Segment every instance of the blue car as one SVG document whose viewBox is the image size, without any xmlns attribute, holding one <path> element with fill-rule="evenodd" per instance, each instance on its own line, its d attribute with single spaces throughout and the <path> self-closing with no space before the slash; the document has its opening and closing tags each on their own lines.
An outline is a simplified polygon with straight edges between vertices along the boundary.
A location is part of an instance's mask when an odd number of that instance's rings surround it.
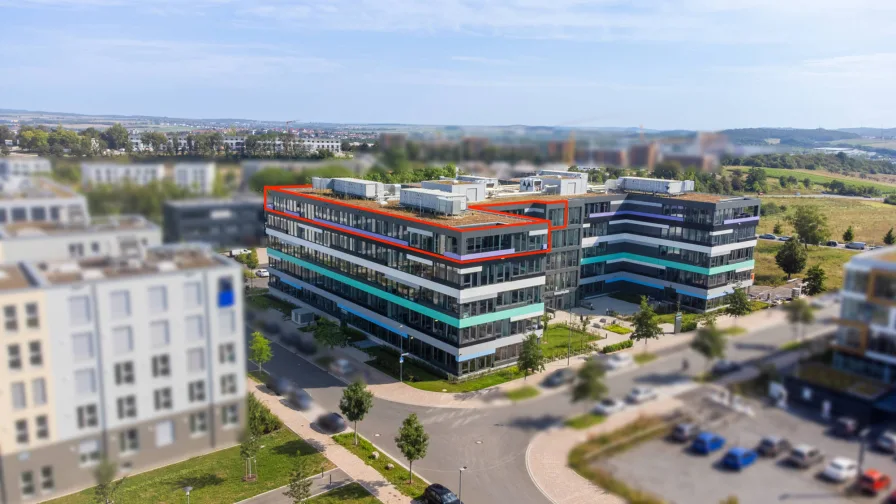
<svg viewBox="0 0 896 504">
<path fill-rule="evenodd" d="M 741 470 L 753 464 L 757 458 L 757 453 L 753 450 L 740 447 L 736 447 L 729 450 L 723 458 L 722 463 L 724 467 L 733 470 Z"/>
<path fill-rule="evenodd" d="M 710 432 L 701 432 L 693 441 L 690 448 L 694 453 L 706 455 L 718 450 L 722 448 L 725 443 L 725 439 L 718 435 Z"/>
</svg>

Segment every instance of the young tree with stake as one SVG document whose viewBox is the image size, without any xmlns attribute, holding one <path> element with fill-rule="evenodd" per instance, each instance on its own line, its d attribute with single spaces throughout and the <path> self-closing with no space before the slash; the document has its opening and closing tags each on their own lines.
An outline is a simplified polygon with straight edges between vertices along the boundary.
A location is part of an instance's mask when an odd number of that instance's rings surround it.
<svg viewBox="0 0 896 504">
<path fill-rule="evenodd" d="M 115 482 L 115 479 L 118 469 L 117 465 L 104 457 L 94 471 L 94 478 L 96 482 L 94 489 L 94 502 L 97 504 L 113 504 L 116 493 L 126 479 L 126 476 Z"/>
<path fill-rule="evenodd" d="M 573 386 L 571 399 L 573 403 L 580 402 L 584 402 L 587 411 L 588 402 L 594 402 L 598 401 L 606 396 L 608 390 L 603 381 L 604 371 L 600 364 L 593 359 L 589 359 L 584 366 L 579 369 Z"/>
<path fill-rule="evenodd" d="M 726 344 L 726 339 L 724 334 L 716 327 L 714 323 L 708 323 L 699 329 L 690 346 L 695 351 L 703 356 L 706 360 L 705 373 L 713 360 L 723 358 L 725 354 Z"/>
<path fill-rule="evenodd" d="M 744 288 L 743 288 L 738 284 L 732 293 L 728 295 L 728 305 L 725 310 L 725 313 L 735 319 L 735 326 L 737 326 L 737 318 L 750 314 L 752 310 L 749 299 Z"/>
<path fill-rule="evenodd" d="M 537 336 L 532 332 L 523 340 L 517 364 L 518 368 L 524 372 L 524 382 L 527 378 L 528 374 L 543 371 L 545 368 L 545 358 L 541 348 L 538 343 Z"/>
<path fill-rule="evenodd" d="M 358 422 L 363 420 L 372 407 L 373 394 L 366 388 L 365 384 L 360 381 L 356 381 L 345 389 L 339 404 L 340 410 L 348 421 L 353 422 L 354 426 L 354 444 L 358 445 L 358 431 L 357 426 Z"/>
<path fill-rule="evenodd" d="M 657 339 L 664 334 L 662 329 L 657 321 L 655 312 L 648 303 L 646 296 L 642 296 L 639 310 L 634 316 L 632 322 L 634 327 L 630 339 L 635 342 L 643 341 L 645 343 L 644 352 L 647 353 L 647 344 L 650 339 Z"/>
<path fill-rule="evenodd" d="M 416 414 L 411 413 L 403 422 L 398 434 L 395 439 L 396 444 L 409 463 L 409 483 L 413 482 L 413 474 L 412 465 L 414 461 L 424 458 L 428 449 L 429 437 L 426 433 Z"/>
<path fill-rule="evenodd" d="M 256 363 L 258 367 L 258 370 L 263 372 L 263 365 L 271 360 L 273 356 L 273 352 L 270 345 L 270 341 L 259 331 L 252 332 L 252 339 L 250 345 L 250 360 Z"/>
<path fill-rule="evenodd" d="M 321 471 L 320 466 L 311 462 L 308 457 L 301 456 L 297 458 L 296 464 L 290 475 L 286 490 L 282 494 L 289 498 L 294 504 L 298 504 L 310 498 L 313 482 L 312 477 Z"/>
</svg>

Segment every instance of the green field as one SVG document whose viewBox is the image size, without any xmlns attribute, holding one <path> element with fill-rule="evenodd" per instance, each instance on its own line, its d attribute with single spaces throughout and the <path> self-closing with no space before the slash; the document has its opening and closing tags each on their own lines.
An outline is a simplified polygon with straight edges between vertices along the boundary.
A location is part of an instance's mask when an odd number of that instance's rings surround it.
<svg viewBox="0 0 896 504">
<path fill-rule="evenodd" d="M 797 206 L 816 206 L 828 217 L 828 226 L 831 232 L 831 239 L 842 242 L 842 235 L 851 224 L 855 233 L 855 241 L 863 241 L 869 244 L 882 244 L 883 237 L 891 227 L 896 226 L 896 206 L 868 199 L 824 198 L 790 198 L 776 197 L 774 198 L 762 198 L 764 203 L 771 202 L 789 207 L 785 214 L 767 215 L 762 217 L 757 230 L 757 234 L 771 233 L 776 222 L 781 222 L 785 235 L 791 235 L 793 230 L 786 222 L 785 217 Z"/>
<path fill-rule="evenodd" d="M 896 140 L 883 140 L 860 138 L 855 139 L 847 139 L 839 140 L 830 143 L 835 144 L 841 144 L 856 145 L 879 148 L 886 149 L 896 149 Z"/>
<path fill-rule="evenodd" d="M 806 268 L 820 264 L 827 276 L 826 285 L 827 289 L 838 289 L 843 283 L 843 265 L 856 253 L 850 250 L 814 246 L 810 246 L 808 250 L 809 257 Z M 780 286 L 786 284 L 786 275 L 777 265 L 775 261 L 775 255 L 784 242 L 776 242 L 760 240 L 754 251 L 755 267 L 755 285 L 772 286 Z M 795 274 L 794 277 L 799 278 L 802 274 Z"/>
<path fill-rule="evenodd" d="M 762 168 L 770 179 L 775 179 L 773 183 L 769 183 L 769 192 L 773 193 L 777 192 L 796 193 L 794 192 L 811 193 L 819 192 L 825 189 L 820 185 L 827 184 L 835 179 L 843 182 L 843 183 L 859 187 L 873 187 L 884 193 L 896 193 L 896 185 L 884 183 L 822 171 L 795 169 L 771 168 Z M 800 182 L 798 186 L 790 187 L 783 189 L 777 184 L 777 179 L 782 177 L 794 176 Z M 724 173 L 728 174 L 736 168 L 745 173 L 752 167 L 744 166 L 728 166 L 724 168 Z M 813 185 L 810 189 L 806 189 L 801 183 L 805 178 L 809 178 Z"/>
</svg>

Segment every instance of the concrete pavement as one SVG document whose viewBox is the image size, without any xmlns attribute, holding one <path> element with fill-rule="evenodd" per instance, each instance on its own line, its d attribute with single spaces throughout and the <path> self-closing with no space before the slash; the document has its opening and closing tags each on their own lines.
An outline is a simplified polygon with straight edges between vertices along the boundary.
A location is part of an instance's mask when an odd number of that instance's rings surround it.
<svg viewBox="0 0 896 504">
<path fill-rule="evenodd" d="M 338 488 L 353 481 L 342 469 L 337 468 L 326 472 L 322 475 L 317 475 L 310 478 L 312 480 L 311 495 L 316 496 Z M 293 504 L 292 500 L 283 494 L 287 487 L 283 486 L 235 504 Z"/>
</svg>

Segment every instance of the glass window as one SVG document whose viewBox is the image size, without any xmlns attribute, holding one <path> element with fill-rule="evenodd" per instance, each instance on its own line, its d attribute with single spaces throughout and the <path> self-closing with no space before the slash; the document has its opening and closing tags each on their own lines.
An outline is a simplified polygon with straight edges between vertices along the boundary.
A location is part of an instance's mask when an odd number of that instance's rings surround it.
<svg viewBox="0 0 896 504">
<path fill-rule="evenodd" d="M 202 294 L 200 282 L 190 282 L 185 284 L 184 285 L 184 309 L 190 309 L 197 308 L 202 305 Z"/>
<path fill-rule="evenodd" d="M 188 360 L 188 372 L 194 373 L 195 372 L 202 372 L 205 368 L 205 354 L 204 349 L 198 348 L 188 350 L 187 354 Z"/>
<path fill-rule="evenodd" d="M 5 330 L 9 332 L 13 332 L 18 330 L 17 311 L 16 305 L 8 305 L 3 308 L 4 318 L 4 322 Z"/>
<path fill-rule="evenodd" d="M 172 420 L 168 420 L 157 423 L 154 430 L 155 434 L 155 441 L 156 447 L 168 446 L 174 442 L 174 425 Z"/>
<path fill-rule="evenodd" d="M 113 342 L 115 355 L 124 355 L 133 351 L 134 347 L 134 341 L 131 327 L 127 326 L 113 329 Z"/>
<path fill-rule="evenodd" d="M 188 317 L 185 320 L 185 329 L 186 339 L 189 341 L 200 341 L 205 339 L 204 330 L 204 326 L 202 317 L 197 315 Z"/>
<path fill-rule="evenodd" d="M 155 321 L 150 324 L 151 342 L 152 348 L 157 349 L 167 347 L 170 342 L 169 330 L 167 321 Z"/>
<path fill-rule="evenodd" d="M 236 333 L 236 327 L 235 314 L 233 309 L 221 309 L 219 312 L 219 330 L 221 336 L 230 336 Z"/>
<path fill-rule="evenodd" d="M 16 442 L 20 444 L 27 444 L 29 441 L 28 424 L 26 420 L 17 420 L 15 423 L 16 438 Z"/>
<path fill-rule="evenodd" d="M 167 292 L 165 286 L 156 286 L 149 289 L 150 314 L 158 314 L 167 311 Z"/>
<path fill-rule="evenodd" d="M 32 380 L 32 398 L 34 406 L 41 406 L 47 404 L 46 386 L 44 378 L 37 378 Z"/>
<path fill-rule="evenodd" d="M 129 292 L 122 290 L 112 292 L 110 296 L 110 303 L 111 317 L 113 320 L 118 319 L 122 319 L 130 316 L 130 305 Z"/>
<path fill-rule="evenodd" d="M 154 402 L 156 410 L 168 410 L 172 408 L 172 392 L 170 386 L 165 388 L 154 390 Z"/>
<path fill-rule="evenodd" d="M 46 415 L 41 415 L 36 417 L 35 421 L 36 431 L 36 435 L 37 439 L 45 440 L 49 438 L 49 430 L 48 419 Z"/>
<path fill-rule="evenodd" d="M 236 375 L 231 374 L 221 376 L 221 395 L 229 395 L 236 394 L 237 390 L 236 381 Z"/>
<path fill-rule="evenodd" d="M 221 364 L 228 363 L 232 363 L 236 362 L 235 347 L 233 343 L 227 343 L 219 346 L 219 360 Z"/>
<path fill-rule="evenodd" d="M 222 408 L 222 425 L 226 426 L 230 426 L 235 425 L 238 423 L 237 405 L 229 405 Z"/>
<path fill-rule="evenodd" d="M 7 346 L 8 366 L 9 370 L 17 371 L 22 369 L 21 352 L 20 348 L 18 344 L 11 344 Z"/>
<path fill-rule="evenodd" d="M 168 355 L 159 355 L 152 358 L 152 369 L 154 377 L 164 377 L 170 375 L 170 364 Z"/>
<path fill-rule="evenodd" d="M 25 386 L 24 382 L 13 382 L 11 386 L 12 406 L 14 410 L 19 410 L 23 409 L 27 407 Z"/>
<path fill-rule="evenodd" d="M 42 352 L 42 346 L 40 341 L 30 341 L 29 344 L 29 360 L 31 365 L 35 367 L 40 367 L 43 365 Z"/>
<path fill-rule="evenodd" d="M 35 487 L 33 473 L 32 471 L 23 471 L 20 476 L 21 492 L 24 497 L 30 497 L 34 496 L 35 492 Z"/>
<path fill-rule="evenodd" d="M 119 419 L 134 418 L 137 416 L 137 411 L 136 398 L 133 394 L 128 396 L 122 397 L 117 399 L 117 411 Z"/>
<path fill-rule="evenodd" d="M 88 332 L 84 333 L 80 333 L 72 335 L 72 353 L 76 362 L 88 360 L 94 358 L 94 350 L 93 346 L 92 333 Z"/>
<path fill-rule="evenodd" d="M 40 324 L 39 318 L 38 307 L 36 303 L 27 303 L 25 306 L 26 310 L 27 326 L 33 329 L 39 328 Z"/>
<path fill-rule="evenodd" d="M 205 411 L 190 414 L 190 429 L 192 435 L 201 435 L 207 432 L 207 415 Z"/>
<path fill-rule="evenodd" d="M 92 369 L 83 369 L 75 372 L 75 384 L 76 394 L 79 396 L 91 395 L 96 393 L 96 382 L 95 371 Z"/>
<path fill-rule="evenodd" d="M 129 429 L 119 433 L 120 452 L 124 454 L 136 453 L 139 449 L 139 433 L 137 429 Z"/>
<path fill-rule="evenodd" d="M 203 380 L 200 380 L 189 383 L 188 388 L 189 402 L 200 402 L 205 401 L 206 394 L 205 393 L 205 386 Z"/>
<path fill-rule="evenodd" d="M 97 463 L 100 459 L 99 441 L 94 439 L 95 440 L 90 440 L 82 441 L 79 445 L 79 457 L 81 466 Z"/>
<path fill-rule="evenodd" d="M 51 466 L 43 466 L 41 469 L 41 490 L 44 492 L 50 492 L 54 490 L 55 486 L 54 482 L 53 469 Z"/>
<path fill-rule="evenodd" d="M 91 311 L 88 296 L 77 296 L 69 299 L 69 313 L 71 325 L 82 325 L 91 322 Z"/>
</svg>

